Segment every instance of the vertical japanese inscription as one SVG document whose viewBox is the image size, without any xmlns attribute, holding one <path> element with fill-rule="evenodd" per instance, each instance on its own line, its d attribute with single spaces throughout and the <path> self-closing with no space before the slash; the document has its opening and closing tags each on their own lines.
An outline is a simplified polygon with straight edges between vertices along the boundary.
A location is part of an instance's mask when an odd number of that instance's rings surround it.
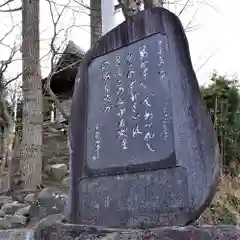
<svg viewBox="0 0 240 240">
<path fill-rule="evenodd" d="M 92 156 L 92 160 L 96 161 L 97 160 L 100 158 L 100 145 L 101 141 L 100 134 L 100 126 L 98 123 L 95 127 L 94 132 L 94 152 Z"/>
<path fill-rule="evenodd" d="M 128 148 L 128 139 L 127 130 L 128 130 L 125 117 L 126 107 L 126 102 L 123 95 L 125 90 L 122 81 L 121 63 L 121 57 L 117 55 L 115 58 L 115 64 L 117 69 L 116 74 L 116 93 L 117 101 L 116 99 L 117 115 L 119 119 L 119 120 L 117 124 L 117 139 L 121 140 L 120 141 L 120 145 L 122 150 L 127 150 Z"/>
<path fill-rule="evenodd" d="M 134 86 L 136 83 L 136 78 L 135 80 L 136 74 L 135 70 L 133 66 L 133 62 L 135 61 L 135 57 L 130 51 L 125 57 L 125 62 L 127 66 L 127 81 L 129 92 L 131 103 L 131 111 L 133 115 L 132 118 L 136 117 L 139 115 L 136 113 L 137 103 L 137 97 L 138 93 L 134 91 Z M 133 131 L 133 137 L 135 137 L 134 134 L 135 134 Z M 137 135 L 137 132 L 136 133 Z"/>
<path fill-rule="evenodd" d="M 102 79 L 104 83 L 104 94 L 105 92 L 104 101 L 104 112 L 110 112 L 110 111 L 113 106 L 111 103 L 112 99 L 111 98 L 111 91 L 110 82 L 111 78 L 110 73 L 108 69 L 110 64 L 108 61 L 103 61 L 101 65 L 102 75 Z"/>
<path fill-rule="evenodd" d="M 144 139 L 146 146 L 149 151 L 154 152 L 156 151 L 154 147 L 153 148 L 152 140 L 155 136 L 155 132 L 152 130 L 153 122 L 152 124 L 153 115 L 151 107 L 152 107 L 151 103 L 150 102 L 150 96 L 146 96 L 142 101 L 141 104 L 143 105 L 144 109 L 144 126 L 145 130 Z M 147 45 L 144 44 L 139 47 L 140 66 L 141 72 L 140 74 L 142 78 L 141 86 L 146 90 L 148 89 L 148 63 L 148 58 Z"/>
<path fill-rule="evenodd" d="M 110 76 L 110 72 L 108 70 L 110 63 L 107 61 L 103 61 L 101 65 L 100 69 L 102 73 L 102 79 L 104 83 L 104 112 L 110 112 L 110 111 L 112 107 L 111 100 L 111 93 L 110 82 L 109 82 L 111 78 Z M 100 132 L 100 124 L 97 123 L 94 128 L 94 138 L 93 136 L 94 142 L 94 150 L 91 158 L 92 158 L 93 161 L 100 159 L 100 150 L 101 146 L 100 145 L 101 141 Z"/>
<path fill-rule="evenodd" d="M 167 160 L 173 151 L 171 100 L 171 96 L 169 93 L 169 80 L 167 76 L 168 65 L 163 61 L 167 61 L 167 56 L 165 52 L 165 37 L 159 34 L 139 41 L 119 49 L 110 52 L 102 56 L 95 58 L 89 67 L 88 104 L 88 127 L 87 146 L 89 166 L 94 169 L 121 166 L 127 166 L 129 163 L 134 164 L 145 163 L 152 161 Z"/>
<path fill-rule="evenodd" d="M 159 70 L 158 73 L 160 80 L 160 81 L 164 81 L 166 74 L 164 70 L 164 66 L 163 51 L 163 44 L 162 40 L 158 40 L 157 43 L 157 54 L 158 66 Z M 164 115 L 162 125 L 163 123 L 163 140 L 166 141 L 168 137 L 168 126 L 167 128 L 169 116 L 168 117 L 167 104 L 166 100 L 163 104 L 163 113 Z"/>
</svg>

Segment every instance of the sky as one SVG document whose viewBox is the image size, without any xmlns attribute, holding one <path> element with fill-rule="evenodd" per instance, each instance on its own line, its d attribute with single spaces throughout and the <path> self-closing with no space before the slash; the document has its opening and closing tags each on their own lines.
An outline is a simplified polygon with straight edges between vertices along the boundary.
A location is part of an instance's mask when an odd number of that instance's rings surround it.
<svg viewBox="0 0 240 240">
<path fill-rule="evenodd" d="M 215 69 L 219 74 L 226 75 L 231 77 L 240 76 L 240 65 L 239 61 L 240 51 L 240 18 L 239 14 L 240 4 L 240 0 L 190 0 L 190 5 L 186 9 L 179 17 L 184 27 L 186 27 L 192 19 L 190 26 L 193 28 L 185 31 L 189 42 L 192 61 L 200 85 L 207 84 L 211 74 Z M 72 40 L 78 45 L 87 51 L 90 45 L 89 24 L 89 15 L 85 9 L 77 10 L 66 10 L 57 29 L 61 30 L 57 40 L 57 45 L 64 41 Z M 41 50 L 41 54 L 42 76 L 45 77 L 49 72 L 50 60 L 49 53 L 49 45 L 53 32 L 53 27 L 49 10 L 49 6 L 46 1 L 40 1 L 40 30 L 41 40 L 40 44 Z M 11 14 L 0 12 L 2 23 L 0 26 L 0 40 L 13 24 L 19 24 L 21 20 L 21 12 Z M 21 25 L 17 25 L 14 30 L 14 34 L 10 34 L 5 41 L 10 45 L 15 41 L 20 44 L 20 35 Z M 178 15 L 186 0 L 175 0 L 176 4 L 168 4 L 164 6 Z M 9 68 L 6 74 L 10 77 L 16 75 L 17 72 L 21 71 L 21 61 L 17 60 Z M 1 50 L 0 60 L 6 59 L 9 53 L 9 49 L 0 44 L 0 52 Z M 116 16 L 115 23 L 119 24 L 124 20 L 120 11 Z M 20 5 L 21 1 L 17 0 L 11 7 Z M 74 20 L 74 25 L 66 33 L 66 30 Z M 62 4 L 72 0 L 61 0 Z M 15 59 L 20 59 L 20 53 L 18 53 Z M 88 4 L 89 0 L 84 1 Z"/>
</svg>

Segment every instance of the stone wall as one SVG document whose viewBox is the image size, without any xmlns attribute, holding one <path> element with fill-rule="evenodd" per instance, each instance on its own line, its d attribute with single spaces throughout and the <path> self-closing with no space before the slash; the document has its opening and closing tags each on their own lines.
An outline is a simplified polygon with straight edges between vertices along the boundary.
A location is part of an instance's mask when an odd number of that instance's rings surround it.
<svg viewBox="0 0 240 240">
<path fill-rule="evenodd" d="M 63 188 L 63 186 L 67 187 L 68 181 L 66 178 L 68 173 L 68 168 L 69 154 L 68 150 L 67 137 L 66 126 L 54 123 L 44 123 L 43 136 L 43 185 L 48 186 L 54 186 L 58 187 Z M 12 184 L 13 190 L 18 189 L 22 187 L 20 172 L 19 171 L 20 167 L 19 165 L 21 161 L 20 152 L 18 152 L 17 156 L 14 158 L 13 165 L 14 176 Z M 4 192 L 8 189 L 7 180 L 7 168 L 0 178 L 0 192 Z M 58 176 L 62 176 L 61 180 Z M 61 131 L 62 128 L 65 131 Z"/>
<path fill-rule="evenodd" d="M 43 185 L 47 187 L 55 187 L 59 188 L 63 190 L 68 190 L 68 171 L 69 153 L 67 139 L 67 134 L 66 127 L 61 124 L 51 123 L 47 123 L 49 124 L 45 124 L 44 130 L 43 143 Z"/>
<path fill-rule="evenodd" d="M 43 146 L 43 157 L 44 167 L 48 164 L 56 164 L 63 163 L 68 164 L 68 160 L 69 154 L 68 150 L 67 137 L 67 132 L 65 131 L 60 131 L 60 129 L 56 130 L 55 128 L 50 126 L 50 125 L 46 124 L 44 128 L 44 132 L 43 141 L 44 145 Z"/>
</svg>

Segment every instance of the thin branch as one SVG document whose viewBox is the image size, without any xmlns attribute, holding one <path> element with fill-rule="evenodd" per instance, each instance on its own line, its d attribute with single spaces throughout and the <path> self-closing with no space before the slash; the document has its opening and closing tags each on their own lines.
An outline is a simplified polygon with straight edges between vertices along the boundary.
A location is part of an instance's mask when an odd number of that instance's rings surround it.
<svg viewBox="0 0 240 240">
<path fill-rule="evenodd" d="M 58 53 L 61 46 L 57 49 L 56 50 L 55 43 L 56 39 L 58 35 L 63 29 L 57 32 L 57 26 L 64 12 L 68 7 L 71 1 L 67 2 L 69 3 L 65 5 L 60 12 L 60 14 L 57 10 L 56 4 L 49 0 L 46 1 L 49 3 L 49 7 L 53 25 L 53 36 L 51 40 L 50 46 L 52 54 L 51 61 L 51 72 L 47 79 L 46 84 L 46 88 L 45 88 L 52 99 L 55 103 L 57 108 L 58 108 L 64 117 L 65 119 L 69 120 L 69 116 L 63 108 L 61 104 L 61 103 L 57 97 L 53 92 L 50 85 L 52 77 L 54 74 L 55 70 L 57 66 L 54 66 L 54 61 L 57 54 Z M 52 5 L 53 3 L 57 13 L 57 18 L 55 19 L 54 17 Z"/>
<path fill-rule="evenodd" d="M 22 10 L 22 7 L 19 7 L 11 9 L 9 6 L 9 9 L 1 9 L 1 8 L 6 6 L 13 2 L 15 0 L 7 0 L 5 3 L 1 4 L 0 5 L 0 12 L 6 13 L 9 12 L 7 13 L 12 12 L 14 12 Z"/>
<path fill-rule="evenodd" d="M 5 88 L 11 83 L 18 79 L 22 74 L 22 72 L 20 73 L 18 73 L 15 77 L 8 81 L 4 84 L 4 88 Z"/>
<path fill-rule="evenodd" d="M 6 9 L 4 10 L 0 9 L 0 12 L 5 13 L 14 12 L 23 10 L 22 9 L 22 7 L 17 7 L 19 8 L 10 9 Z"/>
<path fill-rule="evenodd" d="M 200 1 L 200 4 L 204 4 L 211 8 L 215 11 L 222 16 L 224 15 L 215 7 L 206 0 L 203 0 L 203 2 Z"/>
<path fill-rule="evenodd" d="M 1 43 L 12 33 L 14 29 L 17 25 L 13 25 L 11 29 L 0 39 L 0 43 Z"/>
<path fill-rule="evenodd" d="M 74 0 L 73 0 L 74 2 L 85 8 L 89 10 L 92 10 L 89 8 L 91 7 L 87 5 L 82 2 L 81 2 Z"/>
<path fill-rule="evenodd" d="M 215 52 L 211 54 L 200 66 L 196 71 L 197 74 L 207 63 L 216 53 L 217 52 Z"/>
<path fill-rule="evenodd" d="M 89 14 L 89 13 L 85 11 L 88 10 L 90 10 L 90 7 L 88 6 L 73 0 L 77 5 L 80 5 L 80 9 L 79 6 L 76 6 L 68 5 L 68 8 L 77 13 L 77 14 L 81 13 L 85 14 Z M 67 5 L 65 4 L 57 3 L 56 1 L 52 0 L 45 0 L 52 3 L 57 6 L 64 7 Z M 84 10 L 85 8 L 86 10 Z M 83 10 L 80 10 L 81 9 Z"/>
<path fill-rule="evenodd" d="M 197 13 L 199 10 L 198 8 L 193 15 L 193 16 L 189 22 L 188 23 L 184 30 L 186 31 L 191 28 L 190 26 L 195 18 L 197 14 Z"/>
<path fill-rule="evenodd" d="M 15 0 L 7 0 L 5 3 L 1 4 L 0 3 L 0 8 L 5 6 L 14 1 Z"/>
<path fill-rule="evenodd" d="M 189 0 L 187 0 L 183 7 L 180 11 L 178 15 L 178 17 L 185 11 L 187 7 L 189 2 L 191 1 Z"/>
</svg>

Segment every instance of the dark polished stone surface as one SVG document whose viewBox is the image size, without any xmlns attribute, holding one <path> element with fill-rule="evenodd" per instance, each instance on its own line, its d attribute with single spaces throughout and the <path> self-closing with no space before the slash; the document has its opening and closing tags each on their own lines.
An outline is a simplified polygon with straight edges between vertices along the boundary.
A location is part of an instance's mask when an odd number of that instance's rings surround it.
<svg viewBox="0 0 240 240">
<path fill-rule="evenodd" d="M 202 212 L 212 200 L 220 175 L 220 158 L 218 145 L 213 125 L 201 98 L 198 83 L 192 66 L 187 39 L 179 19 L 172 13 L 165 9 L 159 8 L 153 8 L 138 13 L 133 19 L 129 19 L 101 38 L 93 48 L 86 54 L 75 82 L 75 88 L 72 104 L 71 119 L 69 131 L 70 165 L 69 218 L 72 223 L 127 228 L 147 228 L 159 226 L 185 225 L 199 217 Z"/>
</svg>

